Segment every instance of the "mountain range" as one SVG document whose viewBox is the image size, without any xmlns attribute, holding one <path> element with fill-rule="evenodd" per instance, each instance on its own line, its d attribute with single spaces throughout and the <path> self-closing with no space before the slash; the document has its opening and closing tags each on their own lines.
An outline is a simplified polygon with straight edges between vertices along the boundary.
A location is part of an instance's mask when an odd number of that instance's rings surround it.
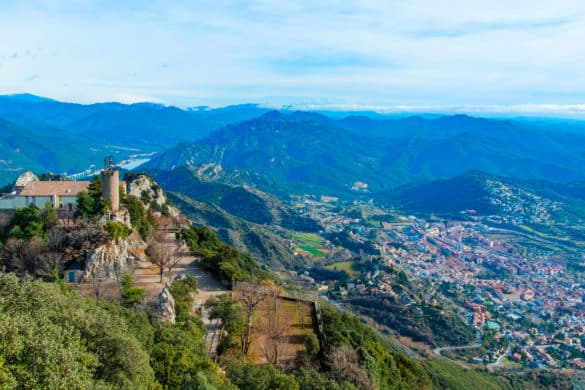
<svg viewBox="0 0 585 390">
<path fill-rule="evenodd" d="M 61 102 L 28 94 L 0 96 L 0 149 L 2 156 L 0 163 L 0 183 L 6 184 L 25 170 L 64 172 L 77 172 L 87 169 L 92 163 L 100 167 L 104 156 L 113 154 L 119 162 L 132 154 L 164 151 L 182 141 L 193 141 L 228 124 L 252 118 L 269 110 L 250 104 L 213 109 L 204 107 L 187 110 L 155 104 L 145 103 L 127 105 L 119 103 L 101 103 L 86 105 Z"/>
<path fill-rule="evenodd" d="M 248 121 L 227 126 L 193 143 L 183 143 L 155 157 L 147 166 L 163 170 L 171 170 L 181 166 L 214 163 L 226 169 L 245 170 L 262 176 L 292 193 L 355 193 L 352 188 L 356 182 L 366 183 L 369 192 L 377 192 L 407 184 L 442 178 L 449 178 L 473 170 L 523 179 L 538 179 L 565 182 L 585 179 L 585 173 L 581 168 L 585 163 L 585 134 L 531 129 L 513 122 L 460 116 L 431 119 L 415 117 L 400 119 L 380 120 L 353 117 L 336 120 L 317 114 L 300 112 L 288 113 L 273 111 Z"/>
<path fill-rule="evenodd" d="M 378 115 L 340 115 L 285 110 L 277 111 L 251 104 L 212 109 L 206 107 L 183 109 L 148 103 L 135 104 L 105 103 L 85 105 L 61 102 L 26 94 L 20 95 L 0 96 L 0 152 L 0 181 L 7 183 L 24 170 L 67 172 L 86 169 L 90 164 L 99 165 L 105 155 L 113 154 L 119 161 L 133 154 L 158 153 L 144 168 L 169 172 L 180 167 L 213 165 L 239 176 L 239 184 L 247 184 L 269 193 L 281 195 L 309 193 L 353 196 L 370 195 L 410 184 L 454 177 L 475 170 L 498 176 L 527 180 L 543 180 L 563 183 L 585 180 L 585 125 L 577 121 L 564 126 L 562 121 L 485 119 L 463 115 L 427 117 L 417 116 L 397 118 Z"/>
</svg>

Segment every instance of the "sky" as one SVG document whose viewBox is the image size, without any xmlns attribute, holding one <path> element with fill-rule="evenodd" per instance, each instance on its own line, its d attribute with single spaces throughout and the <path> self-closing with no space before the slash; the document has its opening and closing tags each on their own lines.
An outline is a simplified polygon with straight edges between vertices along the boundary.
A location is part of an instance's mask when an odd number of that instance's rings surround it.
<svg viewBox="0 0 585 390">
<path fill-rule="evenodd" d="M 317 1 L 261 0 L 232 1 L 40 0 L 25 1 L 1 0 L 0 8 L 0 95 L 27 92 L 60 100 L 85 103 L 108 101 L 134 102 L 147 101 L 184 107 L 203 105 L 218 106 L 249 102 L 276 106 L 291 105 L 297 108 L 394 111 L 457 112 L 491 112 L 563 115 L 585 115 L 585 1 L 501 0 Z"/>
</svg>

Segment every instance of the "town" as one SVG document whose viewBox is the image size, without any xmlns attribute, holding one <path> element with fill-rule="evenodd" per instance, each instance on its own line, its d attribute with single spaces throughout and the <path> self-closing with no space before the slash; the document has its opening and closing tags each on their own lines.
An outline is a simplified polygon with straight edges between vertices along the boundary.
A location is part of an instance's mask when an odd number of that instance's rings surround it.
<svg viewBox="0 0 585 390">
<path fill-rule="evenodd" d="M 476 217 L 473 212 L 463 213 L 461 220 L 447 220 L 400 215 L 394 210 L 386 210 L 364 201 L 340 202 L 337 198 L 306 196 L 295 200 L 296 207 L 321 223 L 326 228 L 320 236 L 327 237 L 344 232 L 355 244 L 370 245 L 376 249 L 384 267 L 360 268 L 360 263 L 376 257 L 363 255 L 348 262 L 349 255 L 325 238 L 323 242 L 323 259 L 315 259 L 315 264 L 326 263 L 326 268 L 346 271 L 349 279 L 340 281 L 324 281 L 313 278 L 310 270 L 297 278 L 313 284 L 312 288 L 326 292 L 330 299 L 342 301 L 350 297 L 379 296 L 398 296 L 406 294 L 393 282 L 394 276 L 387 272 L 388 267 L 401 270 L 408 276 L 418 295 L 428 302 L 447 302 L 453 304 L 458 315 L 479 332 L 479 343 L 463 348 L 453 346 L 445 356 L 472 364 L 521 369 L 525 367 L 547 369 L 585 369 L 585 304 L 585 289 L 579 265 L 584 258 L 562 256 L 538 245 L 529 245 L 524 233 L 500 228 L 505 219 L 522 221 L 524 209 L 510 206 L 505 216 Z M 535 207 L 540 210 L 539 218 L 546 218 L 548 205 L 542 206 L 535 198 Z"/>
</svg>

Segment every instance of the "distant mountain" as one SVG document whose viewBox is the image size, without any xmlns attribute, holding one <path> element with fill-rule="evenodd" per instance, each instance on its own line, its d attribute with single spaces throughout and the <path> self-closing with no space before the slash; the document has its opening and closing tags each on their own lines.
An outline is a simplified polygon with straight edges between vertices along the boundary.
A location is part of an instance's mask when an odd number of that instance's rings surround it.
<svg viewBox="0 0 585 390">
<path fill-rule="evenodd" d="M 96 141 L 90 138 L 64 131 L 57 133 L 35 131 L 15 124 L 0 118 L 0 186 L 7 183 L 26 170 L 33 170 L 39 172 L 45 172 L 50 171 L 58 173 L 66 171 L 70 173 L 87 168 L 92 161 L 99 161 L 108 152 Z"/>
<path fill-rule="evenodd" d="M 439 180 L 402 186 L 376 195 L 378 199 L 396 206 L 409 213 L 423 214 L 456 215 L 467 210 L 473 210 L 482 215 L 489 215 L 497 213 L 498 209 L 490 200 L 491 195 L 487 183 L 490 177 L 480 172 L 472 172 L 467 174 L 444 180 Z"/>
<path fill-rule="evenodd" d="M 295 187 L 302 191 L 348 191 L 352 184 L 358 180 L 374 182 L 381 187 L 383 179 L 375 174 L 380 171 L 380 157 L 385 153 L 385 142 L 377 143 L 369 139 L 355 136 L 346 130 L 324 123 L 320 120 L 300 119 L 274 111 L 255 119 L 238 124 L 228 126 L 195 143 L 180 145 L 158 156 L 148 166 L 165 170 L 187 165 L 197 165 L 212 163 L 219 165 L 226 169 L 239 169 L 254 172 L 267 177 L 290 189 Z"/>
<path fill-rule="evenodd" d="M 173 146 L 179 142 L 192 141 L 228 124 L 250 119 L 265 113 L 268 109 L 250 104 L 213 109 L 187 110 L 150 103 L 127 104 L 115 103 L 102 103 L 86 105 L 60 102 L 25 94 L 0 96 L 0 116 L 22 126 L 33 129 L 57 131 L 65 130 L 98 139 L 104 144 L 132 147 L 148 148 L 150 150 L 159 150 Z"/>
<path fill-rule="evenodd" d="M 255 224 L 231 214 L 213 203 L 201 202 L 180 193 L 170 192 L 168 194 L 174 205 L 195 224 L 205 226 L 211 226 L 222 240 L 240 251 L 252 254 L 255 259 L 268 266 L 275 271 L 281 271 L 299 264 L 302 260 L 296 257 L 293 249 L 288 241 L 274 231 L 274 227 Z"/>
<path fill-rule="evenodd" d="M 340 119 L 311 112 L 278 112 L 250 104 L 213 109 L 202 107 L 187 110 L 148 103 L 135 104 L 105 103 L 85 105 L 59 102 L 36 96 L 24 95 L 0 96 L 0 117 L 22 129 L 21 143 L 38 144 L 53 151 L 48 154 L 34 149 L 14 147 L 14 137 L 0 145 L 6 153 L 2 159 L 5 178 L 13 178 L 20 168 L 71 172 L 100 162 L 104 154 L 115 154 L 119 161 L 131 153 L 168 151 L 156 157 L 148 166 L 165 171 L 188 165 L 200 166 L 211 163 L 222 167 L 225 172 L 240 172 L 239 184 L 250 184 L 270 193 L 309 193 L 359 195 L 365 192 L 376 192 L 410 183 L 452 177 L 471 170 L 479 170 L 496 175 L 527 179 L 567 182 L 585 180 L 585 132 L 579 132 L 581 122 L 567 123 L 566 129 L 561 121 L 524 121 L 483 119 L 466 116 L 386 118 L 382 117 L 351 116 Z"/>
<path fill-rule="evenodd" d="M 55 100 L 49 98 L 38 96 L 28 93 L 23 93 L 21 94 L 0 95 L 0 99 L 8 99 L 10 100 L 23 102 L 34 103 L 44 102 L 55 101 Z"/>
<path fill-rule="evenodd" d="M 566 182 L 585 179 L 585 135 L 531 130 L 510 122 L 459 116 L 432 119 L 414 118 L 384 120 L 382 124 L 367 118 L 347 118 L 339 122 L 314 113 L 299 113 L 285 114 L 274 111 L 249 121 L 227 126 L 194 143 L 182 144 L 158 156 L 149 163 L 150 167 L 166 170 L 188 165 L 216 164 L 228 169 L 239 169 L 263 175 L 292 193 L 352 193 L 352 185 L 359 181 L 367 184 L 371 193 L 405 184 L 440 178 L 449 178 L 471 170 L 481 170 L 491 174 L 527 179 L 542 179 Z"/>
<path fill-rule="evenodd" d="M 452 116 L 444 116 L 436 118 L 425 118 L 418 116 L 412 116 L 403 118 L 381 119 L 374 119 L 364 116 L 348 116 L 338 121 L 339 125 L 359 135 L 382 137 L 396 139 L 404 139 L 408 138 L 423 139 L 444 139 L 465 133 L 482 134 L 492 134 L 496 132 L 509 131 L 514 131 L 515 125 L 511 122 L 491 119 L 477 118 L 466 115 L 454 115 Z"/>
<path fill-rule="evenodd" d="M 60 102 L 28 94 L 0 95 L 0 176 L 0 186 L 10 181 L 24 170 L 64 172 L 74 173 L 85 170 L 92 164 L 100 166 L 104 156 L 113 154 L 119 162 L 133 153 L 162 151 L 184 141 L 192 141 L 229 124 L 249 119 L 264 113 L 267 109 L 250 104 L 213 109 L 182 110 L 178 108 L 146 103 L 128 105 L 117 103 L 105 103 L 86 105 Z"/>
</svg>

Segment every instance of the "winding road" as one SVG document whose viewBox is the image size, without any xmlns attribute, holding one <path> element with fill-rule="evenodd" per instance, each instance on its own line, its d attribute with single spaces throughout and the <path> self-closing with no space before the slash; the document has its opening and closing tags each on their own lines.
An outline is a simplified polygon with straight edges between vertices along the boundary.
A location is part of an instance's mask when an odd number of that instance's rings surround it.
<svg viewBox="0 0 585 390">
<path fill-rule="evenodd" d="M 462 346 L 440 347 L 433 349 L 433 353 L 438 356 L 448 360 L 462 367 L 466 369 L 472 368 L 470 366 L 458 360 L 452 359 L 446 356 L 442 355 L 442 351 L 457 350 L 461 350 L 472 349 L 481 347 L 482 343 L 482 336 L 481 331 L 477 330 L 478 335 L 475 343 L 473 344 Z"/>
</svg>

